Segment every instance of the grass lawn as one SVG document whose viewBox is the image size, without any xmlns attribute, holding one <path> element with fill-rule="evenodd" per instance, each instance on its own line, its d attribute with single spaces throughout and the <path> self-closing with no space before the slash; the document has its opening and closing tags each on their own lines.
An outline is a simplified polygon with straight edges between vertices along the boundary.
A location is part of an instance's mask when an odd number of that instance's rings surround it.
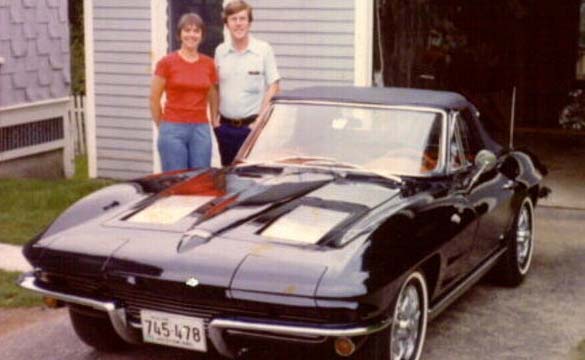
<svg viewBox="0 0 585 360">
<path fill-rule="evenodd" d="M 87 179 L 87 161 L 83 158 L 78 158 L 76 162 L 76 174 L 72 179 L 50 180 L 26 179 L 0 179 L 0 242 L 12 244 L 22 245 L 44 228 L 71 204 L 82 197 L 100 188 L 113 183 L 111 180 Z"/>
<path fill-rule="evenodd" d="M 575 360 L 585 360 L 585 338 L 577 347 L 576 352 L 577 352 Z"/>
<path fill-rule="evenodd" d="M 32 292 L 24 290 L 15 284 L 15 282 L 20 274 L 17 272 L 8 272 L 0 270 L 0 308 L 30 307 L 35 306 L 39 306 L 43 304 L 42 301 L 41 296 Z"/>
<path fill-rule="evenodd" d="M 87 161 L 83 158 L 77 158 L 76 163 L 76 174 L 72 179 L 50 180 L 26 179 L 0 179 L 0 242 L 18 245 L 22 245 L 44 228 L 71 204 L 86 195 L 98 189 L 113 183 L 111 180 L 89 179 L 87 175 Z M 9 272 L 0 270 L 0 308 L 28 307 L 42 305 L 41 296 L 20 288 L 15 283 L 20 273 L 16 272 Z"/>
</svg>

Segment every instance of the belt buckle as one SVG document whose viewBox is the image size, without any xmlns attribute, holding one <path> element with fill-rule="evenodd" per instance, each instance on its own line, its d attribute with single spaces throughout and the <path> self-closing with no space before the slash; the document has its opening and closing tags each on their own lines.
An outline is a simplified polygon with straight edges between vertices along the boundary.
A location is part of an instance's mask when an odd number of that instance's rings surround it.
<svg viewBox="0 0 585 360">
<path fill-rule="evenodd" d="M 233 119 L 233 126 L 238 127 L 238 128 L 243 126 L 243 120 L 241 119 Z"/>
</svg>

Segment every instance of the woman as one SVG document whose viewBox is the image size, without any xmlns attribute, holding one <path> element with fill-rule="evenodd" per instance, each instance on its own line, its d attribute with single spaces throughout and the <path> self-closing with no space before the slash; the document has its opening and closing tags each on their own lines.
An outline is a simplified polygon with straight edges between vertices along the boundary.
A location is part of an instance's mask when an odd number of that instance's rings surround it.
<svg viewBox="0 0 585 360">
<path fill-rule="evenodd" d="M 209 105 L 211 118 L 216 120 L 218 111 L 218 99 L 216 87 L 218 80 L 216 69 L 212 58 L 200 53 L 198 49 L 205 34 L 205 25 L 199 15 L 192 13 L 187 13 L 180 18 L 177 28 L 177 35 L 181 43 L 179 50 L 165 56 L 157 64 L 151 87 L 150 105 L 153 120 L 159 129 L 158 148 L 161 159 L 163 171 L 169 171 L 197 167 L 209 167 L 211 160 L 211 139 L 209 121 L 207 114 L 207 106 Z M 166 93 L 166 102 L 163 110 L 161 106 L 162 93 Z"/>
</svg>

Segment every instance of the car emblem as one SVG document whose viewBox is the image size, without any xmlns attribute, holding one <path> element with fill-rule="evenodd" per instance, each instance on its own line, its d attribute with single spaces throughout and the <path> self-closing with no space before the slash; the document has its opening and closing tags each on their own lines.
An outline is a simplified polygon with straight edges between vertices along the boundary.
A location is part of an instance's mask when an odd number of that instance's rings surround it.
<svg viewBox="0 0 585 360">
<path fill-rule="evenodd" d="M 190 287 L 195 287 L 199 285 L 199 280 L 193 277 L 191 278 L 190 278 L 186 281 L 186 285 Z"/>
</svg>

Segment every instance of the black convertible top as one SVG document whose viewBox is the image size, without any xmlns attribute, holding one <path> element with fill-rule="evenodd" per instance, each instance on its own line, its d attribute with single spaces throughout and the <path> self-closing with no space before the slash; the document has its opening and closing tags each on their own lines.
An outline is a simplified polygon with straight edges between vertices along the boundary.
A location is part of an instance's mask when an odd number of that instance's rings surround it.
<svg viewBox="0 0 585 360">
<path fill-rule="evenodd" d="M 276 100 L 280 99 L 285 100 L 306 100 L 336 102 L 346 102 L 401 106 L 421 106 L 444 109 L 462 109 L 471 105 L 466 98 L 459 94 L 454 92 L 404 88 L 390 87 L 386 88 L 366 87 L 344 86 L 316 86 L 284 91 L 275 97 Z"/>
</svg>

